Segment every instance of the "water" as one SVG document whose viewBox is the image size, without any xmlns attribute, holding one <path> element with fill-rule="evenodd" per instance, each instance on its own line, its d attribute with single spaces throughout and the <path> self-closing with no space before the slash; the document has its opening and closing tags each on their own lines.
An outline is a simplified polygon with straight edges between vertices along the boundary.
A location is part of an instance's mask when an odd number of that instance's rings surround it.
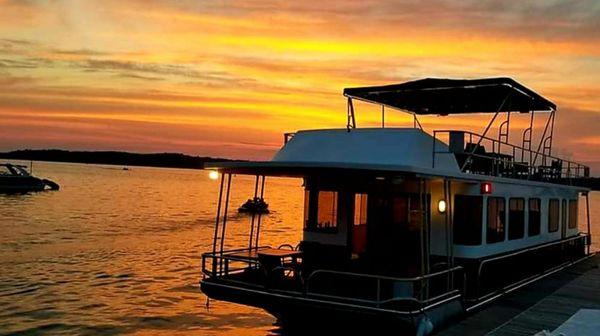
<svg viewBox="0 0 600 336">
<path fill-rule="evenodd" d="M 223 302 L 211 301 L 210 308 L 206 309 L 206 298 L 199 289 L 201 252 L 210 250 L 219 182 L 210 180 L 206 171 L 133 167 L 128 171 L 112 166 L 35 162 L 34 175 L 52 179 L 61 185 L 61 191 L 19 195 L 0 195 L 0 334 L 91 334 L 240 335 L 263 335 L 284 333 L 275 323 L 275 319 L 259 309 Z M 297 179 L 267 179 L 267 199 L 273 212 L 264 218 L 261 244 L 277 245 L 301 240 L 302 181 Z M 247 244 L 249 217 L 238 215 L 234 209 L 253 193 L 254 181 L 252 177 L 238 176 L 234 178 L 228 232 L 229 244 L 238 247 Z M 596 224 L 600 219 L 600 193 L 593 193 L 591 199 L 592 217 Z M 596 237 L 595 248 L 600 248 L 600 224 L 594 227 Z"/>
</svg>

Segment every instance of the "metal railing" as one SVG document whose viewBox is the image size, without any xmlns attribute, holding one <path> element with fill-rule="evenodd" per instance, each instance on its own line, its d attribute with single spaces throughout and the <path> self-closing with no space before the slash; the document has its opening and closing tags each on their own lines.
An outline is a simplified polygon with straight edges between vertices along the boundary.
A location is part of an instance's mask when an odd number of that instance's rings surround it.
<svg viewBox="0 0 600 336">
<path fill-rule="evenodd" d="M 239 273 L 249 268 L 258 268 L 260 263 L 256 260 L 244 257 L 240 257 L 233 255 L 239 252 L 248 252 L 248 253 L 262 249 L 270 248 L 270 246 L 263 246 L 248 248 L 233 249 L 225 251 L 209 252 L 202 254 L 202 259 L 201 264 L 202 268 L 202 272 L 205 277 L 219 277 Z M 244 266 L 238 267 L 231 267 L 232 262 L 238 262 L 244 264 Z M 211 261 L 210 266 L 207 266 L 207 261 Z"/>
<path fill-rule="evenodd" d="M 410 278 L 403 278 L 369 274 L 348 272 L 329 270 L 315 270 L 306 278 L 305 285 L 305 292 L 309 295 L 342 301 L 347 300 L 357 301 L 377 307 L 394 303 L 407 302 L 414 304 L 419 308 L 455 295 L 460 295 L 464 293 L 466 288 L 466 275 L 461 265 L 453 268 Z M 317 287 L 317 279 L 326 276 L 343 279 L 345 283 L 353 283 L 348 279 L 371 280 L 375 283 L 375 295 L 371 298 L 343 295 L 336 295 L 335 290 L 330 287 L 328 292 L 316 289 L 311 291 L 311 287 Z M 443 277 L 450 277 L 460 279 L 458 287 L 453 283 L 447 286 L 443 292 L 430 295 L 431 291 L 431 281 L 436 278 L 441 278 Z M 402 284 L 404 290 L 412 291 L 414 295 L 397 295 L 393 293 L 393 289 L 390 294 L 389 289 Z M 387 297 L 383 293 L 383 287 L 388 287 L 388 292 Z M 360 291 L 353 291 L 358 294 Z"/>
<path fill-rule="evenodd" d="M 250 251 L 248 249 L 238 249 L 212 253 L 203 253 L 202 258 L 202 272 L 205 278 L 213 278 L 234 283 L 247 285 L 267 291 L 274 290 L 283 291 L 295 295 L 324 299 L 340 302 L 349 302 L 360 305 L 379 308 L 397 305 L 408 304 L 411 309 L 419 309 L 453 298 L 459 298 L 464 295 L 466 288 L 466 276 L 464 269 L 460 266 L 420 276 L 408 278 L 403 278 L 380 275 L 348 272 L 325 269 L 317 269 L 304 276 L 301 265 L 282 265 L 266 271 L 258 259 L 239 257 L 238 252 Z M 352 291 L 340 296 L 339 286 L 328 286 L 333 277 Z M 283 279 L 288 280 L 296 285 L 292 288 L 286 286 L 284 290 L 275 284 Z M 253 270 L 259 277 L 240 278 L 235 276 Z M 372 287 L 352 286 L 365 281 L 372 281 Z M 440 281 L 439 289 L 435 290 L 432 284 L 435 280 Z M 400 289 L 409 294 L 402 294 L 395 293 L 394 289 Z M 373 295 L 363 293 L 371 291 Z"/>
<path fill-rule="evenodd" d="M 483 276 L 483 272 L 486 266 L 491 263 L 505 261 L 510 258 L 533 252 L 539 250 L 554 246 L 563 246 L 566 244 L 575 244 L 579 243 L 582 247 L 590 245 L 590 233 L 579 233 L 578 235 L 557 241 L 545 243 L 527 248 L 517 251 L 486 259 L 481 261 L 477 270 L 477 282 L 475 290 L 476 297 L 476 301 L 484 300 L 488 297 L 495 295 L 498 291 L 493 291 L 482 295 L 481 290 Z M 523 281 L 527 279 L 523 279 L 516 282 Z M 546 270 L 541 270 L 543 274 Z M 571 261 L 570 260 L 565 262 L 567 263 Z M 555 267 L 562 266 L 559 265 Z M 537 274 L 532 275 L 536 276 Z"/>
<path fill-rule="evenodd" d="M 488 137 L 483 136 L 472 132 L 459 130 L 434 130 L 433 135 L 433 145 L 432 152 L 433 160 L 432 165 L 435 169 L 436 158 L 438 154 L 451 154 L 455 155 L 462 172 L 485 175 L 537 180 L 556 180 L 585 177 L 589 177 L 589 167 L 579 163 L 567 160 L 541 152 Z M 442 134 L 447 134 L 449 145 L 447 149 L 441 150 L 436 143 Z M 453 148 L 451 135 L 464 137 L 458 141 L 460 148 Z M 486 146 L 492 150 L 487 152 Z"/>
</svg>

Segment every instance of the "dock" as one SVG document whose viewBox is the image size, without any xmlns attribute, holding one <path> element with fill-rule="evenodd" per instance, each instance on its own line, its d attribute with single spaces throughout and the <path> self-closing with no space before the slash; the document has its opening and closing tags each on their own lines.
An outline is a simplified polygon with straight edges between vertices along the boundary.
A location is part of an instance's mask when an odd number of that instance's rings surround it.
<svg viewBox="0 0 600 336">
<path fill-rule="evenodd" d="M 472 313 L 464 319 L 455 323 L 437 333 L 440 336 L 479 335 L 509 336 L 526 335 L 531 336 L 544 330 L 552 332 L 558 328 L 581 309 L 587 309 L 600 310 L 600 254 L 592 257 L 513 292 L 501 298 L 480 310 Z"/>
</svg>

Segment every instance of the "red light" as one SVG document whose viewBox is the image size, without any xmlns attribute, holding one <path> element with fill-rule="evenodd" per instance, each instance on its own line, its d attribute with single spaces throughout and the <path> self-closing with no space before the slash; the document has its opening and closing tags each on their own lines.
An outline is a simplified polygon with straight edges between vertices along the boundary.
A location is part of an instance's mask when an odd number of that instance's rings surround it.
<svg viewBox="0 0 600 336">
<path fill-rule="evenodd" d="M 492 184 L 489 182 L 485 182 L 481 184 L 481 193 L 484 194 L 491 194 L 492 192 Z"/>
</svg>

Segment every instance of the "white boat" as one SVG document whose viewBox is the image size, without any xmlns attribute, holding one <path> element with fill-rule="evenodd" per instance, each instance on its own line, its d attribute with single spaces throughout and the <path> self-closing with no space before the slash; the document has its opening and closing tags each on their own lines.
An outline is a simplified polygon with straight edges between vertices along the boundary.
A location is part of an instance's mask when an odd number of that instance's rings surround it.
<svg viewBox="0 0 600 336">
<path fill-rule="evenodd" d="M 0 193 L 25 193 L 35 191 L 42 191 L 47 189 L 54 190 L 59 190 L 59 185 L 54 182 L 47 179 L 41 179 L 31 175 L 26 166 L 20 165 L 16 165 L 8 163 L 0 164 Z"/>
<path fill-rule="evenodd" d="M 348 102 L 346 127 L 340 129 L 306 130 L 285 134 L 283 146 L 271 161 L 211 163 L 207 168 L 221 172 L 221 184 L 212 251 L 203 254 L 201 288 L 208 297 L 260 307 L 284 320 L 313 321 L 317 319 L 348 321 L 389 321 L 423 335 L 522 286 L 591 256 L 588 189 L 570 185 L 570 179 L 589 176 L 589 167 L 553 156 L 552 149 L 556 104 L 509 78 L 488 78 L 471 80 L 427 79 L 386 86 L 351 88 L 343 90 Z M 305 194 L 302 241 L 277 248 L 260 245 L 260 213 L 250 219 L 248 244 L 236 250 L 224 250 L 230 188 L 234 175 L 256 175 L 255 197 L 263 197 L 265 178 L 296 177 L 304 179 Z M 475 113 L 489 113 L 491 121 L 482 134 L 461 130 L 436 130 L 429 134 L 422 129 L 418 117 L 422 115 L 469 115 Z M 355 120 L 354 100 L 381 105 L 382 125 L 378 128 L 357 128 Z M 399 110 L 413 114 L 414 122 L 411 128 L 385 128 L 385 109 Z M 520 134 L 521 144 L 509 144 L 511 114 L 529 113 L 529 126 Z M 578 220 L 579 199 L 584 199 L 587 213 L 587 232 L 580 232 Z M 534 138 L 534 121 L 541 118 L 544 126 Z M 497 135 L 491 135 L 494 123 L 499 124 Z"/>
</svg>

